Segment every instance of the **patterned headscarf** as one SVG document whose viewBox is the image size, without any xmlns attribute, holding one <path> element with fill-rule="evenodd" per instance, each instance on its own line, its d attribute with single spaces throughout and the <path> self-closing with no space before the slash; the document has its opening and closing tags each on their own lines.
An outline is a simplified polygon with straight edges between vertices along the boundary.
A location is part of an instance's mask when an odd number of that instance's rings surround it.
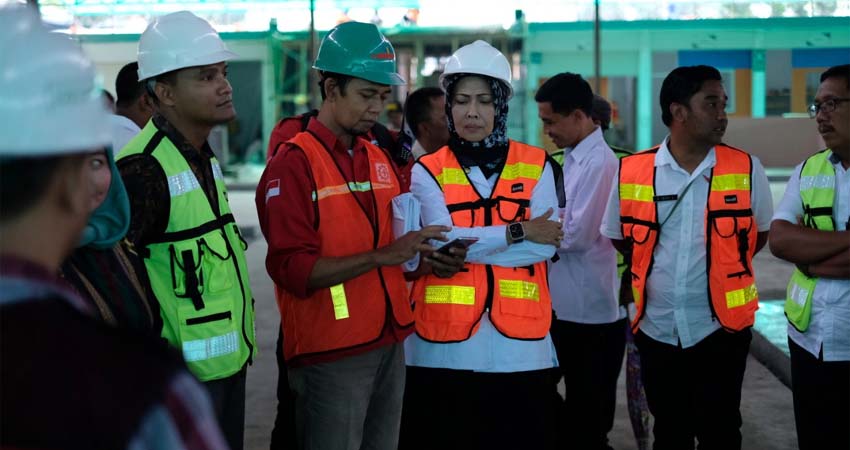
<svg viewBox="0 0 850 450">
<path fill-rule="evenodd" d="M 445 110 L 447 117 L 450 136 L 449 146 L 456 156 L 461 165 L 466 168 L 478 166 L 487 179 L 493 174 L 501 171 L 506 159 L 509 144 L 507 136 L 508 90 L 502 81 L 484 75 L 461 73 L 449 75 L 445 80 L 446 98 Z M 473 142 L 465 140 L 458 135 L 452 116 L 453 94 L 459 80 L 468 76 L 476 76 L 482 78 L 489 86 L 492 94 L 495 110 L 494 125 L 491 134 L 482 140 Z"/>
</svg>

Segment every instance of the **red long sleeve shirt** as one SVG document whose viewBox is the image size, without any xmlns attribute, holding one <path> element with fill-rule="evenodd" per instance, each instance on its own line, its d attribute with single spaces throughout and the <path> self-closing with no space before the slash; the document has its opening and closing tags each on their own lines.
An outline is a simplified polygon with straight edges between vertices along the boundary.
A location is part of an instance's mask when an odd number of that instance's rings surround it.
<svg viewBox="0 0 850 450">
<path fill-rule="evenodd" d="M 258 185 L 255 198 L 261 229 L 268 243 L 266 267 L 271 278 L 278 286 L 299 297 L 307 297 L 313 293 L 308 288 L 308 281 L 317 260 L 321 257 L 320 250 L 321 237 L 317 231 L 318 209 L 311 197 L 315 187 L 309 162 L 303 151 L 295 145 L 287 142 L 268 163 Z M 330 152 L 345 179 L 350 182 L 369 182 L 370 168 L 364 139 L 356 138 L 351 151 L 328 129 L 313 117 L 307 127 Z M 288 362 L 292 366 L 300 366 L 336 360 L 346 356 L 363 353 L 379 347 L 401 341 L 408 333 L 398 327 L 388 310 L 387 324 L 380 339 L 369 345 L 315 357 L 307 357 Z M 353 192 L 371 221 L 376 218 L 371 192 Z M 339 232 L 345 232 L 343 223 Z"/>
</svg>

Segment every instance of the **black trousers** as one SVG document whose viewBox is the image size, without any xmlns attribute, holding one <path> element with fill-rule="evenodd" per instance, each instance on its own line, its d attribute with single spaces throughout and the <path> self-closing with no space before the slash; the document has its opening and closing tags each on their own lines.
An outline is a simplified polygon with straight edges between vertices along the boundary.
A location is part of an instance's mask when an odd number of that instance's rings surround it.
<svg viewBox="0 0 850 450">
<path fill-rule="evenodd" d="M 279 333 L 275 352 L 277 360 L 278 370 L 277 399 L 278 399 L 277 412 L 271 437 L 270 450 L 297 450 L 297 443 L 295 413 L 295 399 L 290 389 L 288 377 L 288 369 L 282 352 L 283 344 L 282 328 L 278 327 Z"/>
<path fill-rule="evenodd" d="M 547 450 L 552 448 L 553 413 L 549 395 L 550 370 L 507 373 L 488 373 L 407 366 L 407 370 L 399 447 L 400 450 L 439 450 L 448 449 L 471 450 L 516 449 L 531 450 Z"/>
<path fill-rule="evenodd" d="M 817 358 L 788 338 L 791 360 L 793 401 L 799 448 L 801 450 L 838 449 L 850 449 L 850 361 L 824 362 L 821 353 Z"/>
<path fill-rule="evenodd" d="M 622 365 L 625 351 L 625 336 L 626 318 L 609 324 L 587 324 L 558 320 L 553 321 L 551 333 L 559 361 L 559 372 L 564 378 L 566 395 L 558 414 L 556 430 L 559 448 L 572 448 L 584 450 L 609 449 L 607 435 L 613 427 L 616 403 L 617 382 Z M 555 377 L 555 389 L 559 377 Z"/>
<path fill-rule="evenodd" d="M 246 379 L 247 365 L 238 372 L 230 377 L 204 382 L 209 393 L 212 404 L 224 436 L 231 450 L 242 450 L 244 443 L 245 406 Z"/>
<path fill-rule="evenodd" d="M 694 346 L 686 349 L 657 341 L 639 331 L 635 338 L 641 357 L 642 375 L 649 408 L 654 417 L 654 450 L 694 450 L 694 439 L 699 440 L 699 450 L 741 450 L 741 417 L 740 410 L 741 390 L 752 333 L 750 328 L 732 334 L 722 329 L 716 331 Z"/>
</svg>

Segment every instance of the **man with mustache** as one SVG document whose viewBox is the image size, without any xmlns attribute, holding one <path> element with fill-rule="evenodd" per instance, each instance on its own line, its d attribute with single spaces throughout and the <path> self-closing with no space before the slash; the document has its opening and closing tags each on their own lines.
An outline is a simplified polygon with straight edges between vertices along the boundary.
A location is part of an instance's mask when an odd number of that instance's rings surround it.
<svg viewBox="0 0 850 450">
<path fill-rule="evenodd" d="M 671 132 L 658 147 L 622 158 L 617 183 L 611 192 L 601 231 L 622 252 L 632 252 L 631 282 L 637 313 L 632 324 L 640 354 L 647 400 L 654 419 L 654 450 L 693 449 L 695 437 L 701 449 L 741 449 L 740 397 L 754 317 L 758 304 L 752 260 L 766 242 L 773 207 L 765 170 L 757 158 L 721 142 L 727 123 L 726 111 L 727 97 L 719 72 L 711 66 L 678 67 L 665 78 L 660 93 L 662 119 Z"/>
<path fill-rule="evenodd" d="M 294 396 L 297 448 L 314 450 L 352 448 L 397 449 L 405 371 L 403 339 L 412 332 L 413 315 L 401 264 L 422 251 L 433 251 L 426 239 L 444 240 L 448 227 L 430 226 L 393 239 L 391 199 L 406 190 L 388 153 L 363 138 L 376 122 L 393 87 L 406 84 L 397 72 L 394 47 L 373 24 L 346 22 L 332 29 L 322 41 L 313 68 L 319 71 L 322 103 L 317 115 L 309 120 L 306 129 L 288 140 L 270 159 L 258 185 L 256 200 L 261 228 L 268 243 L 266 269 L 273 280 L 281 318 L 283 352 L 289 385 Z M 435 255 L 434 269 L 449 277 L 463 267 L 463 251 L 459 256 Z"/>
<path fill-rule="evenodd" d="M 232 121 L 236 115 L 232 102 L 233 91 L 227 79 L 227 61 L 235 57 L 209 23 L 186 10 L 155 18 L 140 37 L 138 54 L 139 76 L 155 106 L 155 114 L 139 134 L 126 145 L 116 159 L 131 202 L 131 221 L 128 237 L 143 257 L 151 287 L 160 304 L 164 338 L 181 350 L 190 369 L 209 389 L 217 416 L 231 449 L 241 449 L 243 445 L 246 370 L 255 353 L 254 308 L 244 251 L 247 247 L 231 213 L 221 169 L 207 141 L 212 127 Z"/>
<path fill-rule="evenodd" d="M 789 322 L 788 339 L 791 358 L 793 400 L 799 448 L 803 450 L 826 448 L 850 448 L 850 338 L 850 212 L 850 91 L 850 64 L 831 67 L 821 75 L 819 89 L 809 110 L 827 147 L 808 158 L 795 169 L 771 224 L 770 248 L 775 255 L 797 265 L 788 285 L 785 312 Z"/>
</svg>

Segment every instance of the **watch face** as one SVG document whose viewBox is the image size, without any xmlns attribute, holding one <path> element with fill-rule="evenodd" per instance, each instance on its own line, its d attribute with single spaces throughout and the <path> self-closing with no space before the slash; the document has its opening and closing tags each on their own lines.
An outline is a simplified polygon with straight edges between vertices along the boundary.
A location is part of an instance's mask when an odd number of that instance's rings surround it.
<svg viewBox="0 0 850 450">
<path fill-rule="evenodd" d="M 510 234 L 513 239 L 519 239 L 524 237 L 524 230 L 521 224 L 519 223 L 514 223 L 509 226 L 509 230 Z"/>
</svg>

